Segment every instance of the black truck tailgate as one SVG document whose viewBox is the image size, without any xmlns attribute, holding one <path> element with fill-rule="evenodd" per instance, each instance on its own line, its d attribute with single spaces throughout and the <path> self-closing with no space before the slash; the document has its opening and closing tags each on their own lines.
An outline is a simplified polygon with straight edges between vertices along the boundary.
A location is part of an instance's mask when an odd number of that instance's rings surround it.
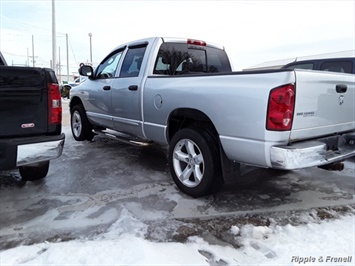
<svg viewBox="0 0 355 266">
<path fill-rule="evenodd" d="M 12 67 L 0 66 L 0 137 L 13 136 L 26 136 L 42 134 L 46 134 L 48 130 L 48 97 L 46 72 L 40 68 Z"/>
</svg>

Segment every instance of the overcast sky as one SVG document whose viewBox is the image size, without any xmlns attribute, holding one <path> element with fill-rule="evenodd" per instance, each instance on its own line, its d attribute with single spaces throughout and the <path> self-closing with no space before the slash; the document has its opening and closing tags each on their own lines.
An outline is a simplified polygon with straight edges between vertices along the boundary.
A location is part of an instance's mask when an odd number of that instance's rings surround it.
<svg viewBox="0 0 355 266">
<path fill-rule="evenodd" d="M 230 57 L 235 71 L 268 61 L 349 50 L 355 49 L 355 0 L 315 1 L 297 0 L 271 1 L 267 0 L 251 1 L 236 0 L 232 1 L 193 1 L 177 1 L 163 0 L 159 1 L 81 0 L 55 0 L 56 20 L 57 54 L 60 46 L 60 56 L 62 67 L 62 74 L 66 74 L 66 33 L 69 37 L 69 59 L 71 70 L 75 70 L 80 62 L 87 62 L 90 58 L 90 39 L 87 33 L 92 33 L 92 44 L 93 62 L 99 62 L 109 52 L 121 43 L 152 36 L 181 37 L 193 38 L 224 45 Z M 9 64 L 26 64 L 28 52 L 32 57 L 32 34 L 34 37 L 34 53 L 36 57 L 36 66 L 49 66 L 52 55 L 52 0 L 0 0 L 0 48 Z"/>
</svg>

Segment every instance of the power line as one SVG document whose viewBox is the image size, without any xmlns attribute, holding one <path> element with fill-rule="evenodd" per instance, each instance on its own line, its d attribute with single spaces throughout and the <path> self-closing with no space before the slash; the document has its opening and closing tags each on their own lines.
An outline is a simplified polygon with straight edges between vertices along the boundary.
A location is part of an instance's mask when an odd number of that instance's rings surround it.
<svg viewBox="0 0 355 266">
<path fill-rule="evenodd" d="M 68 39 L 69 41 L 69 43 L 71 50 L 72 53 L 75 61 L 77 65 L 78 62 L 75 55 L 72 45 L 70 39 Z"/>
</svg>

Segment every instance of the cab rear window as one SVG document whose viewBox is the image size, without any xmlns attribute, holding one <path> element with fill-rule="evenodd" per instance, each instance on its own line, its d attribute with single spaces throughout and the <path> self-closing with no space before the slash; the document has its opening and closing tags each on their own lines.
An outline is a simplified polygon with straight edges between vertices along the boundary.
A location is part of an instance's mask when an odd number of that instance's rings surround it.
<svg viewBox="0 0 355 266">
<path fill-rule="evenodd" d="M 227 55 L 224 50 L 212 47 L 204 46 L 196 46 L 183 43 L 163 43 L 160 48 L 155 64 L 153 74 L 174 75 L 194 74 L 205 73 L 230 72 L 231 68 Z"/>
</svg>

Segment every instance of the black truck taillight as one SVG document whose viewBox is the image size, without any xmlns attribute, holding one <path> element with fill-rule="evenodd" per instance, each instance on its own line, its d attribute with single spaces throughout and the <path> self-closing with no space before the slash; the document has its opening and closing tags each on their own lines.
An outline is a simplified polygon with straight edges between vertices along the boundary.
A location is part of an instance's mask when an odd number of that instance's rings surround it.
<svg viewBox="0 0 355 266">
<path fill-rule="evenodd" d="M 60 86 L 56 83 L 48 83 L 48 120 L 49 124 L 60 124 L 62 121 L 62 112 L 61 97 L 59 87 Z"/>
<path fill-rule="evenodd" d="M 273 131 L 286 131 L 291 130 L 293 117 L 294 113 L 295 99 L 295 88 L 294 84 L 289 84 L 276 88 L 270 91 L 268 106 L 267 115 L 266 129 Z"/>
</svg>

